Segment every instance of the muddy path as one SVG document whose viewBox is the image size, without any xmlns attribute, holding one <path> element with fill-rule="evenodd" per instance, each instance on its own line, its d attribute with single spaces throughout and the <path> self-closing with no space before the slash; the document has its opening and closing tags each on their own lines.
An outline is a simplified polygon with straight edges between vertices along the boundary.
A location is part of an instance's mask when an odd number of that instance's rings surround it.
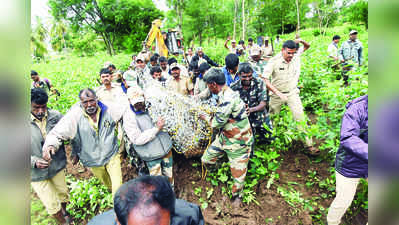
<svg viewBox="0 0 399 225">
<path fill-rule="evenodd" d="M 321 208 L 327 209 L 335 196 L 325 188 L 320 188 L 316 182 L 323 180 L 331 175 L 330 168 L 333 167 L 331 160 L 320 158 L 313 158 L 303 154 L 301 150 L 303 146 L 299 143 L 294 145 L 289 151 L 280 152 L 282 160 L 280 167 L 276 171 L 280 176 L 268 190 L 266 187 L 267 179 L 261 181 L 255 186 L 256 200 L 259 204 L 252 203 L 248 205 L 243 203 L 239 209 L 232 209 L 229 197 L 221 191 L 227 187 L 224 183 L 214 187 L 209 181 L 201 179 L 201 165 L 200 158 L 193 158 L 187 159 L 181 154 L 174 153 L 174 164 L 175 188 L 176 196 L 191 202 L 208 206 L 203 211 L 206 224 L 225 225 L 247 225 L 270 224 L 294 225 L 299 224 L 326 224 L 326 210 L 321 210 Z M 318 204 L 313 207 L 314 211 L 306 210 L 298 204 L 289 204 L 279 192 L 277 187 L 282 187 L 287 190 L 297 191 L 302 199 L 313 199 Z M 367 223 L 367 211 L 360 209 L 351 209 L 357 214 L 353 215 L 346 214 L 343 223 L 348 224 L 358 225 Z M 90 178 L 92 175 L 89 169 L 83 168 L 80 164 L 73 166 L 68 158 L 67 172 L 77 178 L 82 179 Z M 136 169 L 130 165 L 128 160 L 124 159 L 122 164 L 123 182 L 137 177 Z M 309 171 L 314 171 L 314 178 L 309 178 Z M 212 194 L 208 199 L 207 192 L 212 189 Z M 315 220 L 318 214 L 321 219 Z M 67 147 L 67 156 L 70 150 Z M 308 184 L 312 181 L 314 181 L 313 185 Z"/>
</svg>

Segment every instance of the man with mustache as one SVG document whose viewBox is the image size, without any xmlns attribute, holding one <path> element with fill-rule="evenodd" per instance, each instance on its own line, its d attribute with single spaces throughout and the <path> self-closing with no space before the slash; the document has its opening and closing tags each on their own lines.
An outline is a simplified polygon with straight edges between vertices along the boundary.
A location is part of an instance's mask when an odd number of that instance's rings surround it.
<svg viewBox="0 0 399 225">
<path fill-rule="evenodd" d="M 177 63 L 173 63 L 170 65 L 172 77 L 166 81 L 166 87 L 183 95 L 193 95 L 193 91 L 194 87 L 190 79 L 184 76 L 181 76 L 180 73 L 181 71 L 179 66 Z"/>
<path fill-rule="evenodd" d="M 284 41 L 281 52 L 269 60 L 262 75 L 268 89 L 272 92 L 270 98 L 270 112 L 277 115 L 280 111 L 283 104 L 287 104 L 291 111 L 294 119 L 299 122 L 305 121 L 305 116 L 301 100 L 299 96 L 298 82 L 300 73 L 300 57 L 302 53 L 310 47 L 310 45 L 301 39 L 297 39 L 294 41 L 292 40 Z M 305 144 L 308 152 L 313 155 L 317 155 L 321 152 L 313 146 L 312 138 L 306 137 Z M 306 127 L 302 126 L 297 127 L 304 132 L 306 132 Z M 305 46 L 302 48 L 298 48 L 298 43 L 302 43 Z"/>
<path fill-rule="evenodd" d="M 53 128 L 61 118 L 62 116 L 58 111 L 52 110 L 47 108 L 48 96 L 46 92 L 41 88 L 31 89 L 31 145 L 31 185 L 44 205 L 48 213 L 54 217 L 58 222 L 58 224 L 71 224 L 72 217 L 67 213 L 66 206 L 69 198 L 68 189 L 65 180 L 66 157 L 64 147 L 64 145 L 60 142 L 59 151 L 53 155 L 51 163 L 42 158 L 42 145 L 47 135 Z"/>
<path fill-rule="evenodd" d="M 122 183 L 122 177 L 120 155 L 118 150 L 117 129 L 117 122 L 122 121 L 122 128 L 130 140 L 135 134 L 135 130 L 130 126 L 135 123 L 133 113 L 130 109 L 128 104 L 115 104 L 109 103 L 105 104 L 98 100 L 95 91 L 89 88 L 81 90 L 79 94 L 80 102 L 74 105 L 47 136 L 46 140 L 43 146 L 43 159 L 49 162 L 53 159 L 57 152 L 63 141 L 75 138 L 77 148 L 72 152 L 75 165 L 79 159 L 84 167 L 89 167 L 95 176 L 99 178 L 107 187 L 114 194 Z"/>
<path fill-rule="evenodd" d="M 103 85 L 100 86 L 95 89 L 98 99 L 99 100 L 103 102 L 114 102 L 125 101 L 126 104 L 127 102 L 127 98 L 125 94 L 120 87 L 120 86 L 115 83 L 112 82 L 112 73 L 108 68 L 104 68 L 100 70 L 100 79 Z"/>
<path fill-rule="evenodd" d="M 250 63 L 240 63 L 238 72 L 240 79 L 235 82 L 230 86 L 232 90 L 238 92 L 242 101 L 246 104 L 246 110 L 251 126 L 253 132 L 256 139 L 256 144 L 261 144 L 270 143 L 270 139 L 265 137 L 266 134 L 272 134 L 263 127 L 263 123 L 265 123 L 270 127 L 269 123 L 269 119 L 266 108 L 266 105 L 268 101 L 265 84 L 261 79 L 257 77 L 253 77 L 253 73 L 254 71 Z"/>
</svg>

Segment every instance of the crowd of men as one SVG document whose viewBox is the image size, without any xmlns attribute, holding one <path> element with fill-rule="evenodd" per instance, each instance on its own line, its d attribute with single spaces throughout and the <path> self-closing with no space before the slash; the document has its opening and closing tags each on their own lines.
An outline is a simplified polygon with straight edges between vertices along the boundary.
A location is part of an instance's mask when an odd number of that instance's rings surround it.
<svg viewBox="0 0 399 225">
<path fill-rule="evenodd" d="M 232 192 L 232 206 L 240 207 L 249 159 L 253 157 L 254 145 L 269 144 L 274 140 L 271 134 L 272 126 L 268 113 L 278 114 L 284 104 L 288 105 L 294 120 L 299 122 L 298 129 L 307 133 L 306 118 L 299 93 L 298 83 L 301 72 L 301 58 L 311 45 L 298 37 L 294 40 L 283 41 L 277 38 L 275 44 L 282 42 L 281 52 L 274 51 L 267 36 L 261 46 L 253 43 L 253 39 L 249 37 L 247 46 L 240 40 L 238 47 L 233 39 L 230 48 L 227 44 L 230 38 L 226 39 L 225 46 L 231 52 L 225 57 L 224 66 L 218 64 L 205 54 L 203 48 L 197 47 L 195 53 L 189 48 L 185 57 L 177 60 L 174 55 L 167 58 L 145 50 L 134 56 L 127 72 L 120 71 L 110 62 L 106 62 L 99 72 L 100 87 L 84 88 L 78 94 L 80 100 L 63 116 L 57 111 L 47 108 L 48 94 L 54 88 L 48 79 L 41 79 L 36 71 L 32 71 L 31 108 L 31 130 L 32 136 L 31 167 L 32 186 L 50 214 L 61 224 L 72 224 L 73 218 L 67 213 L 68 191 L 65 181 L 66 160 L 64 142 L 70 141 L 72 148 L 72 164 L 80 163 L 87 168 L 112 192 L 116 216 L 109 211 L 94 219 L 90 224 L 106 224 L 107 219 L 123 224 L 157 224 L 150 221 L 164 221 L 159 224 L 187 224 L 172 221 L 196 221 L 196 225 L 204 223 L 201 211 L 196 205 L 175 198 L 173 191 L 174 182 L 173 169 L 172 138 L 163 130 L 166 118 L 150 118 L 143 89 L 143 75 L 151 77 L 167 89 L 198 100 L 208 100 L 216 109 L 215 115 L 201 114 L 198 119 L 207 121 L 214 131 L 219 131 L 209 148 L 205 150 L 201 160 L 207 170 L 214 170 L 224 155 L 228 157 L 233 181 Z M 367 178 L 368 143 L 367 95 L 348 104 L 341 132 L 341 145 L 337 155 L 337 196 L 328 217 L 329 224 L 338 224 L 353 198 L 359 178 Z M 362 46 L 358 40 L 356 31 L 351 31 L 349 40 L 338 49 L 339 36 L 334 36 L 332 44 L 328 48 L 328 59 L 342 64 L 345 77 L 354 66 L 349 61 L 362 65 Z M 133 164 L 137 169 L 140 178 L 122 184 L 121 159 L 128 154 Z M 310 136 L 304 140 L 307 154 L 320 155 Z M 352 192 L 346 192 L 344 187 L 350 187 Z M 180 210 L 187 207 L 192 210 Z"/>
</svg>

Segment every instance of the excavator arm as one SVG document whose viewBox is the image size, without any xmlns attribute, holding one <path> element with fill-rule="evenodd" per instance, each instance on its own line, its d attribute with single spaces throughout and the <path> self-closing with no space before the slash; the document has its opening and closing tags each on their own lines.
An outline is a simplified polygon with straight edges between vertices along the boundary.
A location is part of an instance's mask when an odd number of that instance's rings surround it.
<svg viewBox="0 0 399 225">
<path fill-rule="evenodd" d="M 145 44 L 146 48 L 150 48 L 154 40 L 156 40 L 157 47 L 158 53 L 159 55 L 167 57 L 168 55 L 168 50 L 166 45 L 165 44 L 160 28 L 162 21 L 159 19 L 157 19 L 152 22 L 152 26 L 150 31 L 149 32 L 145 41 Z"/>
</svg>

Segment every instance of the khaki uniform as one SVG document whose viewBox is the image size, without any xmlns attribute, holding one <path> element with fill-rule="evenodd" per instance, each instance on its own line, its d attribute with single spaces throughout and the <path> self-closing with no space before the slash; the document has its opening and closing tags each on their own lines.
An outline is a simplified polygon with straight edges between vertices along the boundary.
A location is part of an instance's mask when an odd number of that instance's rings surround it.
<svg viewBox="0 0 399 225">
<path fill-rule="evenodd" d="M 270 60 L 271 56 L 272 58 L 273 50 L 271 45 L 267 46 L 266 48 L 266 46 L 262 46 L 261 50 L 262 52 L 262 58 L 267 61 Z"/>
<path fill-rule="evenodd" d="M 34 191 L 35 191 L 45 207 L 49 215 L 57 214 L 56 213 L 61 210 L 61 203 L 68 202 L 69 198 L 68 190 L 65 179 L 65 169 L 61 169 L 55 176 L 45 180 L 31 182 L 31 185 Z M 47 128 L 47 112 L 45 116 L 41 121 L 36 118 L 31 114 L 31 119 L 39 128 L 41 132 L 44 140 L 47 135 L 46 126 Z"/>
<path fill-rule="evenodd" d="M 267 64 L 262 75 L 263 78 L 271 80 L 271 83 L 275 88 L 288 97 L 288 99 L 286 102 L 281 100 L 277 95 L 271 92 L 270 105 L 270 112 L 273 114 L 277 114 L 280 112 L 282 104 L 287 104 L 291 111 L 295 120 L 298 121 L 305 121 L 305 116 L 302 104 L 299 95 L 299 90 L 297 87 L 299 78 L 300 70 L 300 57 L 303 51 L 298 51 L 292 59 L 288 64 L 284 59 L 281 52 L 271 59 Z M 307 137 L 306 142 L 306 146 L 312 146 L 312 140 Z M 301 126 L 298 128 L 305 132 L 305 127 Z"/>
<path fill-rule="evenodd" d="M 105 103 L 109 102 L 125 104 L 129 104 L 126 94 L 125 94 L 120 86 L 114 83 L 111 83 L 111 89 L 109 90 L 103 85 L 95 89 L 96 93 L 97 96 L 99 100 Z M 119 152 L 122 153 L 125 149 L 125 145 L 123 140 L 122 142 L 123 136 L 123 130 L 120 123 L 118 123 L 118 139 L 120 142 L 120 148 Z"/>
<path fill-rule="evenodd" d="M 256 44 L 254 44 L 251 46 L 248 45 L 246 49 L 248 54 L 248 58 L 250 58 L 252 49 L 258 47 L 254 45 Z"/>
<path fill-rule="evenodd" d="M 113 83 L 111 83 L 111 89 L 109 90 L 103 85 L 96 88 L 95 91 L 97 96 L 100 101 L 105 102 L 113 102 L 115 103 L 120 102 L 127 103 L 128 100 L 120 85 Z"/>
<path fill-rule="evenodd" d="M 183 95 L 189 95 L 189 92 L 194 89 L 193 85 L 190 79 L 186 77 L 182 76 L 181 75 L 179 81 L 176 81 L 173 77 L 167 80 L 166 83 L 166 87 L 169 89 L 179 93 Z"/>
<path fill-rule="evenodd" d="M 236 51 L 238 47 L 236 44 L 236 47 L 233 48 L 231 45 L 229 48 L 229 53 L 237 54 L 236 53 Z"/>
</svg>

